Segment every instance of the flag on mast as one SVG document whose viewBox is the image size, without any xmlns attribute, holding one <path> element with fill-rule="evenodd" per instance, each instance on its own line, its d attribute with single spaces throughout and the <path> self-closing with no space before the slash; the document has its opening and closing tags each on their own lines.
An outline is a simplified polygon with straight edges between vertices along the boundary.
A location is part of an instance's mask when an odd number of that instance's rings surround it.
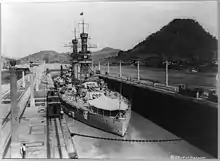
<svg viewBox="0 0 220 161">
<path fill-rule="evenodd" d="M 81 12 L 80 15 L 83 15 L 83 12 Z"/>
</svg>

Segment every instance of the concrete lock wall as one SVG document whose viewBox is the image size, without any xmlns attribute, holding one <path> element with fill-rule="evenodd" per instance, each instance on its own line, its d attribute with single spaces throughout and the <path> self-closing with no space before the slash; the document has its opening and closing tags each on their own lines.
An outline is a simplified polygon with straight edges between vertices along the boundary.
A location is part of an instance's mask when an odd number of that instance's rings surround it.
<svg viewBox="0 0 220 161">
<path fill-rule="evenodd" d="M 218 114 L 217 109 L 217 105 L 214 107 L 207 104 L 196 102 L 191 99 L 185 99 L 171 95 L 165 94 L 148 89 L 145 89 L 122 83 L 122 94 L 126 97 L 132 100 L 132 110 L 155 123 L 185 140 L 191 144 L 197 147 L 215 157 L 217 157 L 218 150 L 217 129 L 217 120 Z M 113 89 L 119 92 L 121 83 L 114 80 L 104 79 L 110 89 Z"/>
</svg>

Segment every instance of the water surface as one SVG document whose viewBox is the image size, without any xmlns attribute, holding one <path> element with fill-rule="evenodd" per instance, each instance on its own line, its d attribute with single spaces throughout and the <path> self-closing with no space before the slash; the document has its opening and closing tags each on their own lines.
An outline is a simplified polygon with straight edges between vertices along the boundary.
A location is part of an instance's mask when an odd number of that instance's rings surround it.
<svg viewBox="0 0 220 161">
<path fill-rule="evenodd" d="M 203 157 L 210 158 L 210 156 L 204 152 L 184 141 L 157 143 L 126 142 L 103 140 L 89 138 L 85 138 L 80 136 L 74 136 L 74 142 L 80 159 L 81 158 L 134 158 L 138 159 L 138 158 L 142 159 L 151 157 L 170 158 L 171 155 L 182 156 L 199 157 Z M 179 138 L 171 133 L 160 127 L 136 113 L 132 111 L 132 115 L 128 131 L 124 139 L 141 139 L 139 140 L 146 139 L 174 139 Z M 68 118 L 69 123 L 71 132 L 84 134 L 87 135 L 103 137 L 108 138 L 121 138 L 121 137 L 93 128 L 75 120 Z"/>
</svg>

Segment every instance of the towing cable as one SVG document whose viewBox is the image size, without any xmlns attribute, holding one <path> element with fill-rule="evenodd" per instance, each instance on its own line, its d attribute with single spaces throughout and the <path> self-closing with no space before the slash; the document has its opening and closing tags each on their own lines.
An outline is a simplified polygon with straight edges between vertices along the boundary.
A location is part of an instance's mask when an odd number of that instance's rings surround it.
<svg viewBox="0 0 220 161">
<path fill-rule="evenodd" d="M 173 139 L 151 139 L 153 140 L 147 139 L 149 140 L 145 139 L 147 140 L 130 139 L 126 139 L 112 138 L 99 137 L 95 136 L 87 135 L 78 133 L 74 133 L 70 132 L 71 137 L 78 136 L 89 138 L 104 140 L 120 141 L 123 142 L 138 142 L 142 143 L 140 142 L 144 143 L 142 142 L 148 143 L 146 142 L 150 143 L 154 143 L 169 142 L 174 142 L 181 141 L 183 140 L 179 138 Z M 65 107 L 62 108 L 66 109 Z"/>
<path fill-rule="evenodd" d="M 137 142 L 154 143 L 169 142 L 174 142 L 181 141 L 183 140 L 179 138 L 173 139 L 155 139 L 149 140 L 151 139 L 146 140 L 148 139 L 143 140 L 133 139 L 127 139 L 111 138 L 100 137 L 88 135 L 77 133 L 70 132 L 71 137 L 78 136 L 89 138 L 104 140 L 120 141 L 125 142 Z M 67 109 L 64 106 L 62 107 L 65 109 Z"/>
<path fill-rule="evenodd" d="M 75 136 L 79 136 L 84 137 L 96 139 L 107 140 L 119 141 L 128 142 L 147 142 L 151 143 L 154 142 L 152 143 L 165 142 L 170 142 L 181 141 L 183 140 L 179 138 L 175 139 L 161 139 L 145 140 L 139 140 L 127 139 L 111 138 L 107 138 L 94 136 L 86 135 L 78 133 L 71 133 L 71 137 Z"/>
</svg>

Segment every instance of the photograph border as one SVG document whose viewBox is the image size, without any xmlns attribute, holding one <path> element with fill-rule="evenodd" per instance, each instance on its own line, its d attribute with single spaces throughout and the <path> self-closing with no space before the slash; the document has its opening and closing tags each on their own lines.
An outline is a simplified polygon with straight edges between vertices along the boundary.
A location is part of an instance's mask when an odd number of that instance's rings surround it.
<svg viewBox="0 0 220 161">
<path fill-rule="evenodd" d="M 146 2 L 151 1 L 153 0 L 137 0 L 139 1 L 131 0 L 76 0 L 45 0 L 47 1 L 39 0 L 1 0 L 0 3 L 0 11 L 2 11 L 2 5 L 5 3 L 52 3 L 56 2 L 60 3 L 71 2 L 107 2 L 105 3 L 112 2 L 122 2 L 120 3 L 127 2 L 137 2 L 142 1 Z M 133 160 L 159 160 L 171 160 L 169 159 L 160 158 L 154 157 L 156 158 L 137 159 L 102 159 L 100 160 L 117 161 L 121 161 L 126 160 L 124 161 Z M 220 143 L 219 135 L 220 133 L 219 125 L 220 119 L 220 110 L 218 110 L 218 158 L 220 158 L 220 147 L 219 149 Z M 218 5 L 218 17 L 220 13 L 219 9 L 220 5 L 219 0 L 204 0 L 204 2 L 211 1 L 217 1 Z M 0 33 L 1 37 L 0 40 L 1 46 L 0 44 L 1 55 L 2 53 L 2 30 L 1 28 Z M 219 96 L 220 94 L 220 84 L 218 81 L 217 86 L 217 92 Z M 99 160 L 101 159 L 96 159 L 90 158 L 92 159 L 81 159 L 79 160 L 85 161 L 89 161 L 93 160 L 94 161 Z M 220 30 L 219 25 L 219 17 L 218 20 L 218 38 L 216 39 L 219 39 Z M 29 160 L 33 161 L 35 160 L 39 161 L 40 160 L 46 160 L 44 159 L 24 159 L 28 161 Z M 220 49 L 218 47 L 218 64 L 220 64 L 219 53 L 220 53 Z M 193 2 L 195 1 L 202 2 L 202 0 L 189 0 L 186 2 Z M 2 19 L 0 15 L 0 17 L 1 27 L 3 22 L 1 21 Z M 1 95 L 2 97 L 1 89 L 0 91 L 0 99 L 2 98 Z M 218 107 L 220 99 L 218 96 Z M 51 159 L 54 160 L 64 160 L 62 159 Z M 218 40 L 218 46 L 220 46 L 220 42 Z M 10 161 L 11 159 L 3 159 L 6 161 L 8 160 Z M 19 159 L 12 159 L 13 161 L 17 160 L 21 160 Z M 208 159 L 199 159 L 202 160 L 210 160 Z M 172 1 L 170 0 L 162 0 L 165 1 Z M 181 2 L 179 1 L 175 1 L 176 3 Z M 209 159 L 212 160 L 219 160 L 217 159 Z M 218 65 L 218 72 L 220 67 Z M 1 149 L 0 150 L 0 154 L 2 154 Z M 67 160 L 73 160 L 71 159 L 64 159 Z M 0 64 L 1 62 L 1 57 L 0 59 Z M 1 129 L 1 125 L 0 123 L 0 127 Z M 1 77 L 1 72 L 0 75 Z M 1 84 L 1 79 L 0 82 Z M 1 134 L 0 137 L 1 138 Z M 1 143 L 1 139 L 0 140 Z"/>
</svg>

